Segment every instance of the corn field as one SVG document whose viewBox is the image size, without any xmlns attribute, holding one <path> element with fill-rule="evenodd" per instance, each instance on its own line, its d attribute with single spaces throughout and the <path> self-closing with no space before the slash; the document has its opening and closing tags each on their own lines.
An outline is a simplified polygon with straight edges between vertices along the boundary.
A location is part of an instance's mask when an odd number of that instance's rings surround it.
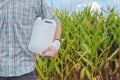
<svg viewBox="0 0 120 80">
<path fill-rule="evenodd" d="M 113 9 L 110 10 L 108 16 L 104 17 L 102 13 L 98 14 L 97 12 L 92 12 L 91 13 L 90 8 L 86 8 L 82 11 L 77 13 L 75 12 L 70 13 L 66 11 L 62 11 L 56 10 L 56 13 L 60 20 L 61 21 L 62 29 L 61 46 L 57 55 L 53 58 L 48 59 L 40 58 L 39 56 L 35 57 L 37 58 L 37 60 L 36 68 L 38 76 L 38 80 L 120 80 L 120 15 L 119 17 L 117 13 L 115 13 Z"/>
</svg>

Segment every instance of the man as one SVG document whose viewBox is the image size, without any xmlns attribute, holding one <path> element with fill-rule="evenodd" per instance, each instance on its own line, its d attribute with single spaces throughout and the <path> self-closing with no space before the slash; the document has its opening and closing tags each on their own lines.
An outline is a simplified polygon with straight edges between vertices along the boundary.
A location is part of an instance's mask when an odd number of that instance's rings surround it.
<svg viewBox="0 0 120 80">
<path fill-rule="evenodd" d="M 35 70 L 35 66 L 36 62 L 35 54 L 30 53 L 29 49 L 28 51 L 28 46 L 30 39 L 31 34 L 33 27 L 32 27 L 34 22 L 36 18 L 40 16 L 46 18 L 54 19 L 56 21 L 57 25 L 54 41 L 49 47 L 42 51 L 42 57 L 54 57 L 58 50 L 60 45 L 60 42 L 59 42 L 61 34 L 61 28 L 59 20 L 46 4 L 44 0 L 40 1 L 42 0 L 0 0 L 0 80 L 36 80 Z M 48 50 L 52 50 L 51 51 L 48 55 L 44 55 Z"/>
</svg>

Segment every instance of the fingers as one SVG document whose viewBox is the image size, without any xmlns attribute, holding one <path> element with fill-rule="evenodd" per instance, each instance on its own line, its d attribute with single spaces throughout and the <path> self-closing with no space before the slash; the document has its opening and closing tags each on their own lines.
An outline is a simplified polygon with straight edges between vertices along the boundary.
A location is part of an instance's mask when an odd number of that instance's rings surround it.
<svg viewBox="0 0 120 80">
<path fill-rule="evenodd" d="M 48 46 L 48 47 L 44 49 L 40 52 L 39 53 L 40 56 L 44 58 L 45 56 L 46 58 L 49 53 L 51 49 L 51 46 Z"/>
<path fill-rule="evenodd" d="M 57 52 L 56 48 L 54 46 L 50 46 L 48 47 L 41 52 L 40 55 L 42 58 L 53 58 Z"/>
</svg>

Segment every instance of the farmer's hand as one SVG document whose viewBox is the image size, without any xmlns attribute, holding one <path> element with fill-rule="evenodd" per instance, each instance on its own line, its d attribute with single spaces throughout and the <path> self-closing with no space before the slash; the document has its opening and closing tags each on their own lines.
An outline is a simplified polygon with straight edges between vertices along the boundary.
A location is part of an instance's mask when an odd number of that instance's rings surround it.
<svg viewBox="0 0 120 80">
<path fill-rule="evenodd" d="M 60 41 L 59 40 L 55 40 L 51 45 L 46 48 L 41 52 L 40 51 L 40 56 L 44 58 L 50 58 L 54 57 L 57 52 L 58 52 L 60 45 Z"/>
</svg>

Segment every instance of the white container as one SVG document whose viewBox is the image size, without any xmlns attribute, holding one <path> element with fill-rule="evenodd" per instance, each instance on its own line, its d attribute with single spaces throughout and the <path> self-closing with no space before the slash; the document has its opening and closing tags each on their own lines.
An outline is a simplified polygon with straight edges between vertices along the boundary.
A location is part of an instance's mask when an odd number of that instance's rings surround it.
<svg viewBox="0 0 120 80">
<path fill-rule="evenodd" d="M 35 21 L 32 33 L 30 41 L 28 48 L 30 51 L 38 53 L 42 51 L 43 49 L 47 47 L 53 42 L 55 34 L 56 28 L 56 22 L 54 20 L 48 19 L 43 19 L 42 21 L 40 17 L 38 17 Z"/>
</svg>

